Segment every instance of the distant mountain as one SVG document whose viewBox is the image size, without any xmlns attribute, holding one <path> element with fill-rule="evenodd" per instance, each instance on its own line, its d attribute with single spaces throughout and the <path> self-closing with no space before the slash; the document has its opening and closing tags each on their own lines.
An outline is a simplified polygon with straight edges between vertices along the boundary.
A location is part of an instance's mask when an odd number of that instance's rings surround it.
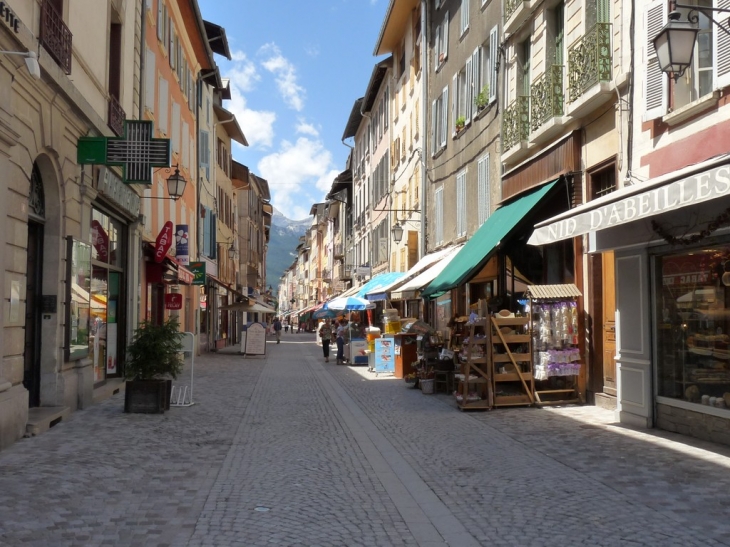
<svg viewBox="0 0 730 547">
<path fill-rule="evenodd" d="M 291 220 L 285 217 L 281 212 L 274 208 L 273 212 L 270 238 L 267 256 L 267 277 L 266 284 L 277 290 L 281 276 L 292 263 L 296 255 L 296 248 L 299 243 L 299 239 L 311 225 L 312 221 L 311 217 L 300 220 Z"/>
</svg>

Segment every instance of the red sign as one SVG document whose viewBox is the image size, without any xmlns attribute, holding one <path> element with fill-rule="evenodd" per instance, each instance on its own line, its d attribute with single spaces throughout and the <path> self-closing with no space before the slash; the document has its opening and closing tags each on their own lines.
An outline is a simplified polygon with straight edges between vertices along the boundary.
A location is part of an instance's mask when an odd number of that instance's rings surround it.
<svg viewBox="0 0 730 547">
<path fill-rule="evenodd" d="M 182 265 L 178 265 L 178 279 L 180 283 L 191 285 L 195 277 L 194 273 L 189 270 Z"/>
<path fill-rule="evenodd" d="M 173 225 L 171 221 L 167 221 L 164 225 L 157 238 L 155 245 L 155 254 L 154 258 L 157 263 L 161 263 L 165 257 L 172 243 L 173 237 Z"/>
<path fill-rule="evenodd" d="M 183 301 L 182 294 L 178 293 L 169 293 L 165 295 L 165 309 L 172 310 L 181 310 Z"/>
<path fill-rule="evenodd" d="M 92 220 L 91 225 L 91 233 L 92 243 L 98 254 L 98 259 L 103 262 L 108 262 L 109 252 L 109 239 L 108 235 L 104 230 L 101 224 L 96 220 Z"/>
</svg>

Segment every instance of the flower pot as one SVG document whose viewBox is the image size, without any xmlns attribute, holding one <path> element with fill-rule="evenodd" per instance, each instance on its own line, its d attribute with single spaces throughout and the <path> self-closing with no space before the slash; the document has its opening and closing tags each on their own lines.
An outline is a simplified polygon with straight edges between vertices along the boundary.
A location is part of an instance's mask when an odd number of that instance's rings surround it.
<svg viewBox="0 0 730 547">
<path fill-rule="evenodd" d="M 166 402 L 169 404 L 169 397 L 167 394 L 167 380 L 132 380 L 125 383 L 125 400 L 124 413 L 164 413 Z"/>
</svg>

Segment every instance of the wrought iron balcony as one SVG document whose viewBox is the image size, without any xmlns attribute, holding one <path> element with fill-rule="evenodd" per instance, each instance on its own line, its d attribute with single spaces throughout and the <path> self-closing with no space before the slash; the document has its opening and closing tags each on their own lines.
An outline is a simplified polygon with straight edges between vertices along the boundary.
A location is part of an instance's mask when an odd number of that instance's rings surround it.
<svg viewBox="0 0 730 547">
<path fill-rule="evenodd" d="M 126 118 L 126 114 L 118 101 L 114 96 L 110 96 L 108 104 L 108 125 L 117 136 L 122 136 L 124 128 L 124 122 Z"/>
<path fill-rule="evenodd" d="M 43 46 L 64 71 L 67 75 L 71 73 L 72 55 L 72 34 L 64 22 L 61 14 L 58 13 L 49 0 L 43 0 L 41 11 L 40 34 L 40 40 Z"/>
<path fill-rule="evenodd" d="M 543 75 L 534 82 L 531 88 L 531 113 L 530 117 L 532 131 L 536 131 L 546 122 L 554 117 L 563 116 L 564 110 L 563 71 L 563 65 L 551 65 Z"/>
<path fill-rule="evenodd" d="M 529 137 L 530 129 L 529 96 L 518 96 L 516 100 L 504 111 L 502 127 L 503 152 L 505 152 L 522 141 L 526 141 Z"/>
<path fill-rule="evenodd" d="M 568 48 L 568 102 L 571 103 L 577 100 L 590 88 L 600 82 L 607 82 L 611 80 L 612 65 L 611 44 L 611 23 L 597 23 L 592 29 Z"/>
<path fill-rule="evenodd" d="M 504 5 L 504 17 L 505 21 L 509 19 L 514 13 L 523 3 L 524 0 L 505 0 Z"/>
</svg>

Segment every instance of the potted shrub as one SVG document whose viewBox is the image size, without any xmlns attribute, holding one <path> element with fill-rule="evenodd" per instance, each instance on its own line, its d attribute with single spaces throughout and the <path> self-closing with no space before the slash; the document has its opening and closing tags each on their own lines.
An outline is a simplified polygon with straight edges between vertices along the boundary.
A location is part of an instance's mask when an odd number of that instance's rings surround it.
<svg viewBox="0 0 730 547">
<path fill-rule="evenodd" d="M 478 111 L 483 110 L 488 105 L 489 101 L 489 88 L 486 84 L 482 89 L 474 98 L 475 105 Z"/>
<path fill-rule="evenodd" d="M 176 379 L 183 366 L 183 359 L 181 355 L 183 347 L 179 331 L 179 325 L 177 317 L 172 317 L 159 326 L 147 321 L 142 322 L 135 331 L 132 341 L 128 347 L 125 371 L 126 384 L 125 391 L 125 413 L 161 413 L 168 409 L 172 379 Z"/>
<path fill-rule="evenodd" d="M 455 121 L 455 128 L 457 133 L 464 129 L 466 120 L 464 116 L 459 116 Z"/>
</svg>

